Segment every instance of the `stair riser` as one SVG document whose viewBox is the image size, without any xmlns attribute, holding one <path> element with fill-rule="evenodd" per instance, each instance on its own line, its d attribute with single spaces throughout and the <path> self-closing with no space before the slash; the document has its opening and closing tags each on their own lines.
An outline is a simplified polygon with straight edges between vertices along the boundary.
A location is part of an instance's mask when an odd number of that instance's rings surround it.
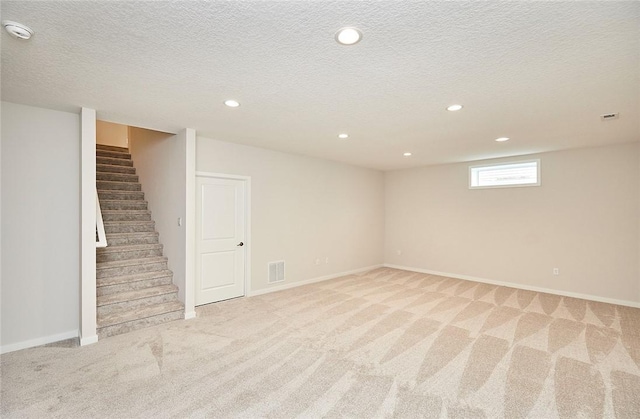
<svg viewBox="0 0 640 419">
<path fill-rule="evenodd" d="M 121 276 L 130 275 L 147 272 L 155 272 L 164 270 L 168 269 L 166 260 L 165 262 L 158 262 L 143 264 L 136 265 L 124 266 L 105 268 L 98 268 L 96 271 L 96 278 L 104 278 L 116 276 Z"/>
<path fill-rule="evenodd" d="M 100 173 L 116 173 L 129 174 L 136 175 L 136 169 L 131 166 L 109 165 L 97 164 L 96 169 L 97 174 Z"/>
<path fill-rule="evenodd" d="M 158 249 L 149 249 L 129 251 L 113 252 L 103 253 L 97 252 L 96 257 L 96 263 L 107 262 L 134 259 L 139 259 L 147 257 L 153 257 L 162 256 L 162 248 Z"/>
<path fill-rule="evenodd" d="M 97 149 L 96 152 L 96 156 L 99 157 L 105 157 L 123 159 L 131 159 L 131 155 L 128 153 L 124 153 L 116 151 L 102 150 Z"/>
<path fill-rule="evenodd" d="M 164 285 L 168 285 L 172 283 L 172 279 L 171 275 L 166 277 L 154 278 L 146 280 L 137 281 L 111 285 L 101 286 L 99 280 L 97 283 L 97 296 L 109 295 L 124 292 L 134 291 L 146 288 Z"/>
<path fill-rule="evenodd" d="M 183 319 L 184 315 L 183 310 L 180 310 L 162 314 L 147 318 L 128 322 L 106 327 L 100 328 L 97 330 L 99 339 L 100 339 L 144 328 L 153 326 L 171 321 Z"/>
<path fill-rule="evenodd" d="M 117 212 L 113 213 L 107 212 L 102 213 L 103 221 L 151 221 L 151 214 L 143 212 L 141 213 L 135 213 Z"/>
<path fill-rule="evenodd" d="M 100 200 L 133 200 L 144 201 L 144 193 L 140 191 L 133 191 L 123 192 L 111 191 L 105 190 L 107 191 L 98 191 L 98 195 Z"/>
<path fill-rule="evenodd" d="M 133 167 L 133 161 L 131 160 L 114 158 L 106 157 L 96 157 L 96 164 L 99 165 L 115 165 L 120 166 Z"/>
<path fill-rule="evenodd" d="M 113 151 L 124 153 L 129 153 L 129 152 L 128 148 L 101 144 L 96 144 L 96 150 L 100 150 Z"/>
<path fill-rule="evenodd" d="M 99 181 L 108 181 L 127 182 L 138 183 L 139 181 L 138 176 L 134 174 L 118 173 L 114 173 L 96 172 L 96 179 Z"/>
<path fill-rule="evenodd" d="M 96 181 L 96 185 L 98 190 L 108 190 L 131 191 L 141 191 L 141 185 L 138 183 L 116 182 L 104 181 Z"/>
<path fill-rule="evenodd" d="M 112 304 L 97 307 L 97 313 L 98 319 L 103 316 L 119 311 L 126 310 L 131 310 L 144 308 L 154 304 L 166 303 L 172 301 L 178 301 L 177 296 L 177 292 L 173 292 L 167 294 L 159 295 L 128 301 Z"/>
<path fill-rule="evenodd" d="M 108 200 L 101 200 L 100 205 L 102 211 L 117 210 L 148 210 L 148 203 L 145 201 L 125 201 L 127 200 L 109 202 Z"/>
<path fill-rule="evenodd" d="M 118 233 L 124 233 L 147 232 L 155 232 L 155 226 L 153 222 L 148 222 L 143 224 L 117 224 L 105 223 L 104 227 L 107 234 Z"/>
<path fill-rule="evenodd" d="M 109 238 L 107 235 L 107 242 L 109 246 L 135 245 L 140 244 L 159 244 L 159 239 L 158 235 L 144 235 L 140 234 L 142 235 L 137 235 L 126 237 Z"/>
</svg>

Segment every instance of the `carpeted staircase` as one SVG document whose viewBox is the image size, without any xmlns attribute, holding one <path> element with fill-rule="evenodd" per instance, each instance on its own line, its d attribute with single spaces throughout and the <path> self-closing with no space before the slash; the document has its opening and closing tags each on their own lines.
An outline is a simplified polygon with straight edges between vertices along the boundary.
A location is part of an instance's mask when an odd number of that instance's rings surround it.
<svg viewBox="0 0 640 419">
<path fill-rule="evenodd" d="M 110 146 L 96 145 L 97 167 L 96 180 L 99 199 L 103 217 L 108 247 L 96 249 L 97 273 L 97 322 L 99 339 L 166 322 L 183 318 L 184 308 L 177 296 L 178 288 L 172 283 L 173 273 L 167 268 L 167 258 L 163 256 L 163 249 L 149 211 L 128 149 Z"/>
</svg>

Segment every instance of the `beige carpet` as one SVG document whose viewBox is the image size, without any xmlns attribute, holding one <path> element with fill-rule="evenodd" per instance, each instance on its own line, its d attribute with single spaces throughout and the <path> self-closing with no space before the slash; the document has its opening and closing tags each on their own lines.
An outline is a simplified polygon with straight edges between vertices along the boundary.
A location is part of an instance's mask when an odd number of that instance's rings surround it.
<svg viewBox="0 0 640 419">
<path fill-rule="evenodd" d="M 2 355 L 2 417 L 118 418 L 151 417 L 337 418 L 375 418 L 380 417 L 531 418 L 640 418 L 640 310 L 630 308 L 383 268 L 362 275 L 350 276 L 267 295 L 233 300 L 200 308 L 197 319 L 177 322 L 106 339 L 84 348 L 43 347 Z"/>
</svg>

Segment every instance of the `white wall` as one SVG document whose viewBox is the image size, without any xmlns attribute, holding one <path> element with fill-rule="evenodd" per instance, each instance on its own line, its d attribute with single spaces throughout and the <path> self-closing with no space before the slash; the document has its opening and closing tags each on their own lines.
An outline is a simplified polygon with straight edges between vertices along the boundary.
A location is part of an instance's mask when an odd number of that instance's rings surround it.
<svg viewBox="0 0 640 419">
<path fill-rule="evenodd" d="M 1 245 L 3 254 L 1 302 L 2 333 L 0 340 L 3 352 L 78 336 L 79 315 L 80 193 L 80 115 L 2 102 L 1 189 L 2 196 Z"/>
<path fill-rule="evenodd" d="M 99 144 L 128 148 L 128 126 L 99 120 L 96 120 L 96 143 Z"/>
<path fill-rule="evenodd" d="M 298 282 L 381 264 L 382 260 L 384 213 L 384 173 L 332 162 L 198 137 L 196 145 L 196 170 L 206 172 L 251 176 L 251 239 L 251 291 L 256 292 L 272 286 L 280 286 L 284 283 L 267 284 L 267 262 L 278 260 L 286 260 L 286 285 Z M 321 265 L 315 265 L 316 258 L 321 258 Z"/>
<path fill-rule="evenodd" d="M 186 242 L 186 227 L 184 221 L 180 227 L 177 218 L 186 219 L 186 192 L 185 188 L 186 156 L 185 139 L 180 135 L 174 135 L 140 128 L 130 127 L 129 132 L 129 145 L 133 161 L 152 214 L 152 218 L 156 224 L 156 228 L 160 235 L 160 242 L 164 247 L 164 254 L 168 259 L 168 264 L 174 275 L 174 283 L 180 288 L 179 296 L 183 303 L 187 303 L 185 298 Z"/>
<path fill-rule="evenodd" d="M 639 143 L 546 153 L 530 156 L 541 159 L 541 187 L 533 187 L 468 190 L 468 164 L 454 164 L 388 172 L 386 176 L 386 231 L 385 262 L 389 264 L 505 282 L 512 284 L 635 302 L 640 302 L 640 267 L 638 263 L 640 248 L 640 186 Z M 560 268 L 560 276 L 551 275 L 554 267 Z"/>
</svg>

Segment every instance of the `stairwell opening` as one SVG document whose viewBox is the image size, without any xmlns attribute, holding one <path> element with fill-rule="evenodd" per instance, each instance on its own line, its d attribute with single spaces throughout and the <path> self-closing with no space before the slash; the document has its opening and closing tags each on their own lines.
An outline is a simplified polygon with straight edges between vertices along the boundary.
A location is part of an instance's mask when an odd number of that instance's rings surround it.
<svg viewBox="0 0 640 419">
<path fill-rule="evenodd" d="M 104 121 L 96 121 L 96 187 L 108 246 L 96 250 L 97 331 L 99 339 L 170 321 L 185 318 L 184 292 L 179 286 L 184 275 L 184 257 L 180 258 L 180 243 L 184 248 L 184 229 L 169 222 L 175 217 L 184 217 L 183 207 L 172 202 L 184 192 L 184 186 L 171 181 L 175 165 L 172 159 L 181 157 L 173 153 L 180 145 L 174 134 L 117 124 Z"/>
</svg>

